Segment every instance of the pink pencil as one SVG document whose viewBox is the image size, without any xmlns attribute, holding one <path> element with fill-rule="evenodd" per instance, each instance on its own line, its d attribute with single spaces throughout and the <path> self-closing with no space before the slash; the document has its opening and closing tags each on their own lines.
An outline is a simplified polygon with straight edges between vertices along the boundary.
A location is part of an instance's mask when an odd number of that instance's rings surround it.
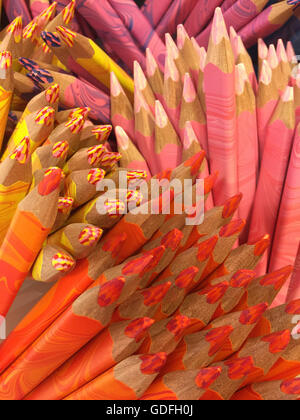
<svg viewBox="0 0 300 420">
<path fill-rule="evenodd" d="M 230 38 L 233 50 L 235 56 L 235 60 L 236 64 L 244 63 L 246 71 L 254 91 L 255 94 L 258 88 L 258 84 L 256 75 L 252 59 L 246 49 L 240 36 L 237 35 L 233 27 L 230 27 Z"/>
<path fill-rule="evenodd" d="M 248 48 L 255 44 L 258 38 L 265 38 L 280 28 L 288 19 L 292 17 L 294 5 L 289 5 L 287 1 L 285 0 L 271 5 L 263 11 L 257 16 L 249 23 L 241 29 L 239 33 L 246 47 Z"/>
<path fill-rule="evenodd" d="M 169 33 L 174 36 L 176 32 L 177 25 L 183 23 L 190 12 L 196 4 L 197 0 L 173 0 L 168 10 L 164 15 L 159 24 L 157 25 L 156 30 L 157 34 L 162 38 L 164 37 L 165 33 Z"/>
<path fill-rule="evenodd" d="M 22 21 L 24 26 L 28 25 L 32 19 L 31 15 L 29 11 L 26 3 L 25 0 L 3 0 L 3 5 L 5 9 L 9 22 L 12 22 L 16 17 L 21 16 L 22 16 Z"/>
<path fill-rule="evenodd" d="M 245 228 L 240 238 L 241 244 L 247 242 L 251 212 L 257 184 L 258 166 L 258 141 L 257 128 L 256 105 L 256 99 L 245 68 L 244 64 L 242 63 L 236 65 L 236 100 L 237 122 L 238 154 L 238 189 L 244 196 L 239 208 L 239 218 L 247 220 Z"/>
<path fill-rule="evenodd" d="M 146 77 L 140 65 L 136 60 L 134 63 L 134 82 L 135 90 L 139 90 L 142 94 L 153 115 L 155 115 L 155 102 L 156 98 L 153 91 L 151 86 Z"/>
<path fill-rule="evenodd" d="M 212 173 L 219 171 L 220 174 L 214 188 L 214 199 L 215 205 L 219 205 L 231 197 L 237 194 L 238 190 L 237 179 L 237 154 L 236 131 L 236 109 L 235 86 L 235 65 L 234 56 L 224 20 L 222 14 L 221 9 L 217 8 L 215 13 L 204 73 L 204 89 L 206 101 L 207 124 L 208 130 L 208 141 L 210 168 Z"/>
<path fill-rule="evenodd" d="M 257 111 L 258 131 L 259 141 L 260 155 L 260 159 L 262 159 L 264 150 L 264 146 L 268 124 L 278 103 L 279 97 L 279 93 L 276 85 L 274 81 L 273 76 L 272 70 L 270 66 L 266 60 L 263 60 L 262 64 L 262 68 L 259 81 L 257 97 Z"/>
<path fill-rule="evenodd" d="M 200 68 L 199 72 L 198 81 L 196 85 L 197 87 L 197 91 L 202 107 L 205 112 L 206 108 L 206 103 L 204 91 L 204 71 L 206 63 L 207 53 L 205 48 L 204 47 L 200 47 L 195 38 L 191 38 L 192 42 L 198 58 L 199 62 L 199 68 Z"/>
<path fill-rule="evenodd" d="M 190 75 L 187 72 L 184 79 L 183 96 L 181 107 L 180 120 L 179 124 L 181 140 L 184 141 L 185 131 L 185 125 L 187 121 L 191 122 L 193 129 L 197 137 L 202 149 L 208 154 L 207 126 L 205 113 L 203 111 L 192 80 Z"/>
<path fill-rule="evenodd" d="M 120 17 L 125 26 L 130 32 L 132 36 L 136 39 L 144 52 L 149 47 L 161 68 L 163 68 L 165 59 L 166 50 L 164 44 L 147 19 L 133 0 L 109 0 L 109 2 Z"/>
<path fill-rule="evenodd" d="M 297 125 L 300 121 L 300 65 L 298 65 L 298 71 L 297 73 L 295 87 L 294 86 L 295 92 L 295 107 L 296 119 L 296 123 Z"/>
<path fill-rule="evenodd" d="M 161 172 L 168 169 L 178 167 L 182 160 L 182 147 L 178 136 L 169 119 L 167 114 L 162 105 L 159 101 L 156 101 L 156 107 L 155 118 L 156 122 L 155 131 L 155 150 L 160 171 Z"/>
<path fill-rule="evenodd" d="M 119 126 L 123 128 L 130 138 L 134 140 L 135 135 L 134 118 L 134 114 L 132 105 L 124 91 L 120 83 L 117 78 L 113 72 L 111 72 L 111 120 L 114 127 Z"/>
<path fill-rule="evenodd" d="M 271 258 L 270 263 L 270 272 L 289 264 L 293 265 L 297 255 L 300 236 L 300 123 L 295 134 L 294 142 L 287 175 L 278 218 L 277 223 L 276 232 L 274 238 Z M 287 283 L 280 292 L 276 300 L 275 305 L 281 305 L 287 301 L 288 288 L 289 284 Z M 290 285 L 291 301 L 300 297 L 300 295 L 294 297 L 293 293 L 299 293 L 300 289 L 299 284 L 294 283 Z"/>
<path fill-rule="evenodd" d="M 30 0 L 30 8 L 32 15 L 35 18 L 37 16 L 49 7 L 50 3 L 49 0 Z"/>
<path fill-rule="evenodd" d="M 143 13 L 148 20 L 154 29 L 156 27 L 164 15 L 167 11 L 173 0 L 146 0 L 144 4 L 141 9 Z"/>
<path fill-rule="evenodd" d="M 186 30 L 190 36 L 194 36 L 199 34 L 211 19 L 214 13 L 216 7 L 220 6 L 223 0 L 210 0 L 208 1 L 198 1 L 189 15 L 184 24 Z"/>
<path fill-rule="evenodd" d="M 288 87 L 282 96 L 271 120 L 267 131 L 258 185 L 256 194 L 254 204 L 249 237 L 249 242 L 254 241 L 260 237 L 261 233 L 270 235 L 272 240 L 275 232 L 277 218 L 280 206 L 280 202 L 290 155 L 295 126 L 294 103 L 294 95 L 292 87 Z M 266 273 L 270 251 L 267 251 L 256 269 L 257 275 L 262 275 Z"/>
<path fill-rule="evenodd" d="M 223 2 L 221 6 L 220 5 L 222 12 L 223 13 L 224 13 L 235 3 L 236 3 L 237 0 L 223 0 Z"/>
<path fill-rule="evenodd" d="M 228 31 L 231 25 L 232 27 L 237 31 L 245 26 L 260 13 L 268 1 L 269 0 L 237 0 L 224 14 L 224 18 Z M 212 22 L 201 34 L 196 37 L 196 39 L 200 45 L 206 47 L 208 44 L 209 39 L 212 25 Z"/>
<path fill-rule="evenodd" d="M 115 52 L 131 71 L 133 70 L 133 64 L 134 60 L 138 60 L 142 67 L 145 68 L 145 57 L 141 50 L 137 47 L 135 42 L 130 33 L 125 26 L 119 16 L 110 4 L 108 0 L 103 0 L 100 2 L 92 0 L 77 0 L 77 11 L 82 15 L 95 31 L 100 39 L 106 41 Z"/>
<path fill-rule="evenodd" d="M 135 88 L 135 131 L 135 138 L 138 147 L 141 153 L 144 157 L 150 167 L 151 173 L 155 174 L 159 172 L 160 168 L 157 164 L 155 157 L 155 121 L 150 109 L 143 95 L 139 89 Z"/>
<path fill-rule="evenodd" d="M 288 302 L 291 302 L 292 300 L 299 299 L 300 297 L 300 247 L 300 242 L 299 245 L 297 256 L 294 265 L 294 272 L 291 280 L 290 285 L 288 296 Z"/>
<path fill-rule="evenodd" d="M 122 127 L 117 126 L 115 130 L 118 147 L 118 149 L 122 156 L 120 163 L 122 167 L 129 169 L 146 171 L 147 175 L 147 179 L 151 179 L 151 172 L 145 160 L 126 133 Z"/>
</svg>

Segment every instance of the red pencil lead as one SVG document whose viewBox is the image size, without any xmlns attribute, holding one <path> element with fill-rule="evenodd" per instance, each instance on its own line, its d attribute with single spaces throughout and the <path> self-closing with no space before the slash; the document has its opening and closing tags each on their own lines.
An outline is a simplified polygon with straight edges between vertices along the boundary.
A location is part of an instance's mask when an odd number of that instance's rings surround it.
<svg viewBox="0 0 300 420">
<path fill-rule="evenodd" d="M 200 262 L 203 262 L 209 258 L 211 254 L 214 250 L 217 244 L 218 240 L 218 236 L 216 235 L 202 242 L 198 245 L 198 250 L 197 257 Z"/>
<path fill-rule="evenodd" d="M 49 195 L 54 191 L 57 189 L 61 182 L 62 176 L 62 170 L 59 168 L 50 168 L 45 174 L 43 179 L 40 183 L 38 187 L 38 190 L 39 194 L 44 196 Z"/>
<path fill-rule="evenodd" d="M 154 306 L 161 302 L 163 300 L 171 286 L 172 282 L 167 282 L 165 283 L 151 287 L 140 292 L 144 297 L 144 305 L 147 306 Z"/>
<path fill-rule="evenodd" d="M 152 319 L 148 317 L 142 317 L 144 318 L 139 318 L 135 320 L 134 320 L 126 327 L 125 331 L 125 335 L 130 338 L 134 338 L 138 344 L 144 337 L 148 329 L 154 324 L 155 320 Z"/>
<path fill-rule="evenodd" d="M 235 213 L 238 208 L 243 196 L 242 194 L 239 194 L 231 198 L 225 203 L 222 215 L 224 219 L 226 219 L 230 217 Z"/>
<path fill-rule="evenodd" d="M 112 304 L 116 302 L 120 298 L 123 288 L 125 284 L 125 278 L 123 277 L 118 277 L 114 279 L 110 281 L 109 281 L 100 287 L 98 298 L 98 302 L 99 306 L 104 307 L 110 306 Z"/>
</svg>

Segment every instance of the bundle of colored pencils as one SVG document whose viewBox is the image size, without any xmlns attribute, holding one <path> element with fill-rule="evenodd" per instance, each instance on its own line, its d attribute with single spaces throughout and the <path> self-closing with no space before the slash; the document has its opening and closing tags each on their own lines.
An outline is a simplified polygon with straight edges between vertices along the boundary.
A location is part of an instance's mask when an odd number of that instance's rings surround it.
<svg viewBox="0 0 300 420">
<path fill-rule="evenodd" d="M 200 400 L 300 400 L 299 285 L 300 189 L 299 164 L 300 118 L 300 71 L 295 62 L 292 47 L 279 40 L 277 47 L 259 42 L 260 75 L 258 79 L 242 39 L 231 25 L 242 32 L 264 7 L 265 1 L 243 21 L 236 16 L 235 2 L 224 1 L 216 10 L 211 24 L 196 38 L 190 38 L 183 25 L 178 26 L 177 44 L 171 37 L 180 6 L 181 20 L 194 22 L 191 9 L 198 11 L 198 2 L 160 2 L 161 8 L 166 6 L 151 45 L 136 53 L 136 36 L 147 36 L 148 19 L 136 20 L 128 27 L 126 11 L 131 1 L 102 1 L 103 11 L 111 15 L 111 23 L 103 17 L 98 21 L 109 56 L 88 36 L 74 31 L 74 25 L 82 30 L 98 17 L 98 2 L 92 17 L 90 1 L 77 1 L 79 16 L 74 17 L 75 1 L 68 4 L 55 16 L 55 3 L 30 1 L 35 18 L 23 30 L 21 19 L 17 17 L 2 34 L 0 69 L 3 107 L 0 132 L 3 149 L 0 167 L 0 322 L 8 315 L 12 304 L 26 278 L 54 285 L 23 319 L 0 346 L 0 400 Z M 133 69 L 133 80 L 119 64 L 124 57 Z M 166 23 L 170 31 L 164 44 L 159 36 Z M 120 22 L 119 33 L 110 33 L 108 28 Z M 112 128 L 113 124 L 118 150 L 110 136 Z M 126 46 L 121 53 L 119 35 Z M 161 188 L 151 188 L 156 180 Z"/>
</svg>

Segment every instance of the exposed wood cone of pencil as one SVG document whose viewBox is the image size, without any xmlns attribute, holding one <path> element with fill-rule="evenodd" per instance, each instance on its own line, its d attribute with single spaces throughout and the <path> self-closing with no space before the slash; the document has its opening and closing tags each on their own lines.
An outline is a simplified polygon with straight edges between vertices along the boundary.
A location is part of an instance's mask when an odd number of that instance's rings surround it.
<svg viewBox="0 0 300 420">
<path fill-rule="evenodd" d="M 6 323 L 9 328 L 14 314 L 20 311 L 24 288 L 44 290 L 42 295 L 0 344 L 0 400 L 141 400 L 206 400 L 300 400 L 300 124 L 300 73 L 293 46 L 281 33 L 275 38 L 266 38 L 290 19 L 291 26 L 298 18 L 297 1 L 280 1 L 270 6 L 265 0 L 227 0 L 223 1 L 149 0 L 139 9 L 133 0 L 86 1 L 6 0 L 3 4 L 10 23 L 0 34 L 0 145 L 2 149 L 0 168 L 0 340 Z M 258 42 L 258 67 L 247 48 Z"/>
</svg>

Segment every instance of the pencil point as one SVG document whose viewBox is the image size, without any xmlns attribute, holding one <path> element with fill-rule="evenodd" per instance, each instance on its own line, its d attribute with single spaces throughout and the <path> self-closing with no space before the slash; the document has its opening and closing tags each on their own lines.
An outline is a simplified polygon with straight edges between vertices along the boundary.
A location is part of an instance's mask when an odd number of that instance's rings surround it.
<svg viewBox="0 0 300 420">
<path fill-rule="evenodd" d="M 104 205 L 106 209 L 107 214 L 112 218 L 117 218 L 122 214 L 124 214 L 125 210 L 125 204 L 123 201 L 116 199 L 109 199 L 105 201 Z"/>
<path fill-rule="evenodd" d="M 208 259 L 214 250 L 218 242 L 218 237 L 219 236 L 215 235 L 214 236 L 204 241 L 197 245 L 198 249 L 197 254 L 197 258 L 199 262 L 203 262 Z"/>
<path fill-rule="evenodd" d="M 38 186 L 38 191 L 40 195 L 45 196 L 49 195 L 53 192 L 58 188 L 59 188 L 62 178 L 62 170 L 59 168 L 50 168 L 50 169 L 46 171 L 43 179 Z"/>
<path fill-rule="evenodd" d="M 294 88 L 291 86 L 287 86 L 285 90 L 282 94 L 281 98 L 283 102 L 290 102 L 294 100 Z"/>
<path fill-rule="evenodd" d="M 254 253 L 255 256 L 262 256 L 265 252 L 270 246 L 271 242 L 271 238 L 269 234 L 266 235 L 261 238 L 261 239 L 254 243 L 248 243 L 248 245 L 253 245 L 255 246 Z"/>
<path fill-rule="evenodd" d="M 56 48 L 61 47 L 61 41 L 57 33 L 44 31 L 41 33 L 41 37 L 48 47 Z"/>
<path fill-rule="evenodd" d="M 35 119 L 35 122 L 40 125 L 44 125 L 49 126 L 53 123 L 54 123 L 55 116 L 55 112 L 54 109 L 48 106 L 46 107 L 44 107 L 37 115 Z"/>
<path fill-rule="evenodd" d="M 141 275 L 145 273 L 145 271 L 153 259 L 153 255 L 149 254 L 145 254 L 145 255 L 136 258 L 132 260 L 125 265 L 122 270 L 122 274 L 125 275 Z"/>
<path fill-rule="evenodd" d="M 231 335 L 234 330 L 234 328 L 230 325 L 226 325 L 224 326 L 211 329 L 207 334 L 206 333 L 205 339 L 210 345 L 209 356 L 211 357 L 217 353 L 222 347 L 224 344 L 227 338 Z"/>
<path fill-rule="evenodd" d="M 191 174 L 193 175 L 197 175 L 200 171 L 200 169 L 205 158 L 206 155 L 204 150 L 196 154 L 186 161 L 184 162 L 184 166 L 186 167 L 190 167 L 191 169 Z"/>
<path fill-rule="evenodd" d="M 172 57 L 168 56 L 166 58 L 165 67 L 164 80 L 165 82 L 169 80 L 170 79 L 174 82 L 179 82 L 180 78 L 180 75 L 174 60 Z"/>
<path fill-rule="evenodd" d="M 24 28 L 23 33 L 23 39 L 30 39 L 34 40 L 35 39 L 38 28 L 37 22 L 33 21 L 32 21 Z"/>
<path fill-rule="evenodd" d="M 146 66 L 147 76 L 149 77 L 153 77 L 155 73 L 158 68 L 158 65 L 149 47 L 146 50 Z"/>
<path fill-rule="evenodd" d="M 219 174 L 220 173 L 216 172 L 212 174 L 207 176 L 204 180 L 204 193 L 205 195 L 209 194 L 212 190 L 219 175 Z"/>
<path fill-rule="evenodd" d="M 260 59 L 262 60 L 266 60 L 268 56 L 268 48 L 263 39 L 259 38 L 258 41 L 258 54 Z"/>
<path fill-rule="evenodd" d="M 189 121 L 188 121 L 185 123 L 184 136 L 183 144 L 184 150 L 188 150 L 194 142 L 198 144 L 198 140 L 194 130 L 191 122 Z"/>
<path fill-rule="evenodd" d="M 165 110 L 163 106 L 159 100 L 156 100 L 155 105 L 155 121 L 157 126 L 162 129 L 166 127 L 169 121 L 168 117 Z"/>
<path fill-rule="evenodd" d="M 100 145 L 89 148 L 87 151 L 87 159 L 90 165 L 95 165 L 100 162 L 102 157 L 105 152 L 105 149 L 103 145 Z"/>
<path fill-rule="evenodd" d="M 129 210 L 133 204 L 133 208 L 140 206 L 143 200 L 143 196 L 141 191 L 135 190 L 128 190 L 126 197 L 126 202 L 129 206 Z"/>
<path fill-rule="evenodd" d="M 30 156 L 30 139 L 27 135 L 26 138 L 25 136 L 19 145 L 18 145 L 14 151 L 10 156 L 11 159 L 14 160 L 18 161 L 21 164 L 25 164 L 28 160 Z"/>
<path fill-rule="evenodd" d="M 191 322 L 191 319 L 186 316 L 182 315 L 176 315 L 178 316 L 174 316 L 167 324 L 166 327 L 168 331 L 174 335 L 176 340 L 180 340 L 180 339 L 186 328 L 190 326 Z"/>
<path fill-rule="evenodd" d="M 120 126 L 117 126 L 115 129 L 116 136 L 118 147 L 119 150 L 123 150 L 124 151 L 128 149 L 129 145 L 129 138 L 127 134 L 124 129 Z"/>
<path fill-rule="evenodd" d="M 50 21 L 54 15 L 56 11 L 57 3 L 58 2 L 53 2 L 50 6 L 41 13 L 37 18 L 38 22 L 41 18 L 43 18 L 47 21 Z"/>
<path fill-rule="evenodd" d="M 194 84 L 191 77 L 189 73 L 185 73 L 184 80 L 183 95 L 183 99 L 184 99 L 186 103 L 190 103 L 194 102 L 197 96 L 196 90 L 195 89 Z"/>
<path fill-rule="evenodd" d="M 214 286 L 209 286 L 203 289 L 197 294 L 201 295 L 206 296 L 206 299 L 207 303 L 212 304 L 216 304 L 216 303 L 221 301 L 227 291 L 229 287 L 229 286 L 228 282 L 224 281 L 219 283 Z"/>
<path fill-rule="evenodd" d="M 76 0 L 71 0 L 71 2 L 64 8 L 62 12 L 63 20 L 65 24 L 68 24 L 73 20 L 75 13 Z"/>
<path fill-rule="evenodd" d="M 103 248 L 103 251 L 111 253 L 112 257 L 115 258 L 117 257 L 123 246 L 126 243 L 127 239 L 127 235 L 124 231 L 123 233 L 115 236 L 111 239 L 107 240 L 103 245 L 102 250 Z"/>
<path fill-rule="evenodd" d="M 213 384 L 220 376 L 222 372 L 222 368 L 217 366 L 215 367 L 210 367 L 204 368 L 199 371 L 195 380 L 196 385 L 201 389 L 208 390 Z"/>
<path fill-rule="evenodd" d="M 230 38 L 231 42 L 235 42 L 233 41 L 238 37 L 237 33 L 232 25 L 231 27 L 230 25 Z"/>
<path fill-rule="evenodd" d="M 181 272 L 176 278 L 175 281 L 175 285 L 180 289 L 188 289 L 188 288 L 193 282 L 195 278 L 199 271 L 198 267 L 192 266 L 182 271 Z"/>
<path fill-rule="evenodd" d="M 76 33 L 69 29 L 62 26 L 58 26 L 56 29 L 61 37 L 62 41 L 69 47 L 73 47 L 75 38 L 76 38 Z"/>
<path fill-rule="evenodd" d="M 185 41 L 189 39 L 188 33 L 186 31 L 183 24 L 179 24 L 177 27 L 177 43 L 179 50 L 182 50 L 184 47 Z"/>
<path fill-rule="evenodd" d="M 191 40 L 193 44 L 195 50 L 199 58 L 199 63 L 201 71 L 205 71 L 204 70 L 206 64 L 207 52 L 205 48 L 204 47 L 200 47 L 198 43 L 194 37 L 192 37 Z"/>
<path fill-rule="evenodd" d="M 268 304 L 264 302 L 259 304 L 246 309 L 246 310 L 242 311 L 241 316 L 240 314 L 239 322 L 244 325 L 253 325 L 257 323 L 268 308 Z"/>
<path fill-rule="evenodd" d="M 121 276 L 120 276 L 109 281 L 101 286 L 99 291 L 98 298 L 98 305 L 101 307 L 107 307 L 118 301 L 125 285 L 125 278 Z"/>
<path fill-rule="evenodd" d="M 171 282 L 165 282 L 167 283 L 159 284 L 160 285 L 150 287 L 142 291 L 141 292 L 144 298 L 144 305 L 149 307 L 154 306 L 162 302 L 162 301 L 166 295 L 170 288 L 172 284 Z"/>
<path fill-rule="evenodd" d="M 2 51 L 4 52 L 0 52 L 0 68 L 6 70 L 12 67 L 12 57 L 11 53 L 7 51 Z"/>
<path fill-rule="evenodd" d="M 273 70 L 277 68 L 279 64 L 279 62 L 275 48 L 275 47 L 272 43 L 269 47 L 268 57 L 267 60 L 270 66 Z"/>
<path fill-rule="evenodd" d="M 53 105 L 57 103 L 59 99 L 60 92 L 60 88 L 58 84 L 55 84 L 46 89 L 45 93 L 47 102 L 51 105 Z"/>
<path fill-rule="evenodd" d="M 260 77 L 260 82 L 266 85 L 268 85 L 271 83 L 272 79 L 272 70 L 267 60 L 263 60 L 262 65 L 262 67 Z"/>
<path fill-rule="evenodd" d="M 14 39 L 16 43 L 20 43 L 22 39 L 23 31 L 23 29 L 22 16 L 18 16 L 10 23 L 7 29 L 7 33 L 11 33 L 14 35 Z"/>
<path fill-rule="evenodd" d="M 161 245 L 168 249 L 168 248 L 174 251 L 177 249 L 181 242 L 183 237 L 183 233 L 178 229 L 176 229 L 176 228 L 164 235 L 161 241 Z"/>
<path fill-rule="evenodd" d="M 134 61 L 134 81 L 137 89 L 141 91 L 143 91 L 147 86 L 147 80 L 143 71 L 140 65 L 137 61 Z"/>
<path fill-rule="evenodd" d="M 110 87 L 112 96 L 117 97 L 121 94 L 123 94 L 125 95 L 124 91 L 121 85 L 114 72 L 111 72 L 110 75 Z"/>
<path fill-rule="evenodd" d="M 96 127 L 92 129 L 92 134 L 95 135 L 97 140 L 102 143 L 103 142 L 105 142 L 109 138 L 112 131 L 112 126 L 110 125 L 99 125 L 101 126 L 96 126 Z"/>
<path fill-rule="evenodd" d="M 222 216 L 225 220 L 226 219 L 230 217 L 235 213 L 239 206 L 243 197 L 243 194 L 241 193 L 233 197 L 228 200 L 224 205 Z"/>
<path fill-rule="evenodd" d="M 130 322 L 128 326 L 126 327 L 124 332 L 127 337 L 134 339 L 137 343 L 141 341 L 145 336 L 145 335 L 148 330 L 155 322 L 153 319 L 146 317 L 142 318 L 139 318 L 134 320 Z"/>
<path fill-rule="evenodd" d="M 103 169 L 97 168 L 95 168 L 90 170 L 88 175 L 87 178 L 88 183 L 92 185 L 96 185 L 97 183 L 101 181 L 105 178 L 106 173 Z"/>
<path fill-rule="evenodd" d="M 175 42 L 172 37 L 169 33 L 166 33 L 165 36 L 165 40 L 167 51 L 167 57 L 172 58 L 170 59 L 174 60 L 178 59 L 179 55 L 179 51 Z"/>
<path fill-rule="evenodd" d="M 245 227 L 246 223 L 246 221 L 244 220 L 239 219 L 232 221 L 228 224 L 222 227 L 220 231 L 220 237 L 224 237 L 225 238 L 236 235 L 241 233 Z"/>
<path fill-rule="evenodd" d="M 236 94 L 239 95 L 240 95 L 244 92 L 246 83 L 250 82 L 249 81 L 248 75 L 244 63 L 240 63 L 235 66 L 235 86 Z"/>
<path fill-rule="evenodd" d="M 253 280 L 256 278 L 256 272 L 252 270 L 246 270 L 242 269 L 242 270 L 237 271 L 232 277 L 229 283 L 230 287 L 237 288 L 243 288 L 248 287 L 248 286 L 251 282 Z"/>
<path fill-rule="evenodd" d="M 147 179 L 147 172 L 142 170 L 131 170 L 127 172 L 127 177 L 128 181 L 132 181 L 143 180 Z"/>
<path fill-rule="evenodd" d="M 55 143 L 52 149 L 52 156 L 58 159 L 60 158 L 62 159 L 66 157 L 68 153 L 69 149 L 69 145 L 67 141 L 60 141 Z"/>
<path fill-rule="evenodd" d="M 263 286 L 267 286 L 274 285 L 274 286 L 276 290 L 280 290 L 290 276 L 293 272 L 294 267 L 292 266 L 286 266 L 272 273 L 268 274 L 265 276 L 260 280 L 260 284 Z"/>
<path fill-rule="evenodd" d="M 72 208 L 72 207 L 74 203 L 74 199 L 70 197 L 60 197 L 58 201 L 58 212 L 63 213 L 68 213 L 70 208 Z"/>
<path fill-rule="evenodd" d="M 81 232 L 78 239 L 80 244 L 84 246 L 89 246 L 89 247 L 93 246 L 98 242 L 101 237 L 103 233 L 103 230 L 97 227 L 91 226 L 84 228 Z"/>
<path fill-rule="evenodd" d="M 64 253 L 58 253 L 52 257 L 52 265 L 55 270 L 59 272 L 65 273 L 68 272 L 75 266 L 76 262 L 72 257 Z"/>
<path fill-rule="evenodd" d="M 165 364 L 167 360 L 167 353 L 163 352 L 161 352 L 156 354 L 150 355 L 143 355 L 139 356 L 142 362 L 140 369 L 143 374 L 148 375 L 158 374 L 161 370 Z"/>
<path fill-rule="evenodd" d="M 287 63 L 288 61 L 288 59 L 285 47 L 282 39 L 280 38 L 277 43 L 277 48 L 276 50 L 279 61 L 280 62 Z"/>
<path fill-rule="evenodd" d="M 85 120 L 83 116 L 79 115 L 80 116 L 77 116 L 68 121 L 65 125 L 65 127 L 70 129 L 70 131 L 74 134 L 78 134 L 82 130 L 85 123 Z"/>
<path fill-rule="evenodd" d="M 215 45 L 219 44 L 223 39 L 229 40 L 229 38 L 226 26 L 222 12 L 220 7 L 215 8 L 215 12 L 212 25 L 211 33 L 211 37 Z"/>
</svg>

